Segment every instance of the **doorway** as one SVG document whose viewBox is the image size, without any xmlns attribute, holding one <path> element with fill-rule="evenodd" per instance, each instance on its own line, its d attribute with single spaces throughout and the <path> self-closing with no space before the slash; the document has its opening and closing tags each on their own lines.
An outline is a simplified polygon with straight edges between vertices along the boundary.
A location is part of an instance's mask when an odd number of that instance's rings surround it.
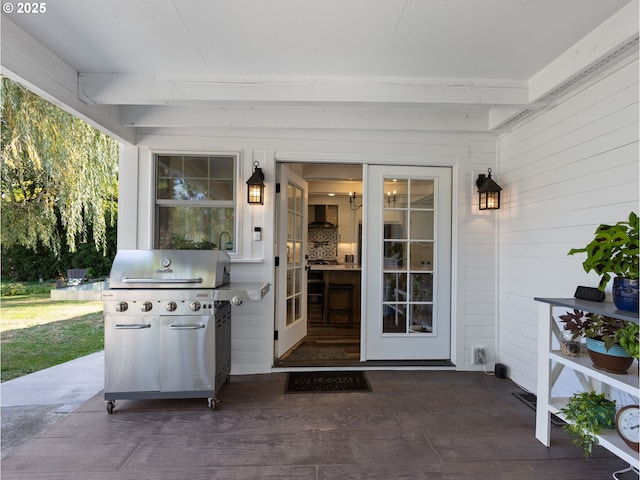
<svg viewBox="0 0 640 480">
<path fill-rule="evenodd" d="M 351 365 L 359 363 L 361 358 L 361 256 L 362 208 L 363 202 L 362 164 L 279 163 L 278 167 L 280 188 L 277 213 L 278 237 L 287 241 L 278 243 L 278 256 L 287 256 L 286 275 L 282 259 L 277 277 L 282 288 L 276 290 L 286 294 L 287 299 L 293 291 L 302 292 L 297 302 L 289 302 L 296 307 L 286 311 L 285 295 L 278 295 L 278 303 L 283 304 L 280 313 L 276 313 L 276 327 L 277 335 L 274 365 L 281 366 Z M 292 259 L 292 254 L 297 246 L 303 244 L 305 249 L 302 256 L 303 270 L 298 269 Z M 298 217 L 295 198 L 288 198 L 290 193 L 300 191 L 298 198 L 307 200 L 301 208 L 300 224 L 296 224 Z M 300 317 L 295 323 L 297 327 L 286 325 L 285 314 L 290 322 L 292 310 Z M 290 332 L 306 332 L 292 344 Z M 296 239 L 297 233 L 304 231 L 305 239 Z M 295 185 L 290 188 L 289 183 L 293 177 Z M 281 341 L 284 328 L 286 343 Z"/>
<path fill-rule="evenodd" d="M 278 276 L 280 284 L 289 291 L 290 278 L 300 279 L 300 299 L 298 313 L 305 332 L 290 348 L 277 350 L 276 366 L 360 365 L 362 361 L 374 362 L 403 361 L 412 364 L 451 364 L 452 172 L 450 168 L 439 167 L 289 163 L 279 165 L 304 179 L 308 201 L 300 220 L 308 227 L 302 274 L 294 277 Z M 279 238 L 287 238 L 287 225 L 292 226 L 281 206 L 292 203 L 286 198 L 280 198 Z M 276 312 L 276 321 L 284 318 Z M 286 191 L 281 184 L 281 195 Z"/>
</svg>

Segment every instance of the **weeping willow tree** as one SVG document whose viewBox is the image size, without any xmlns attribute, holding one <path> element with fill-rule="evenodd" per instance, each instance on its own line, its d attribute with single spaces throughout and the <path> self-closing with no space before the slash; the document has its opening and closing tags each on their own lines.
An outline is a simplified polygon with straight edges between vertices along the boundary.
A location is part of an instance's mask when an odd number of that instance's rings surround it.
<svg viewBox="0 0 640 480">
<path fill-rule="evenodd" d="M 35 250 L 39 244 L 59 255 L 64 244 L 73 253 L 77 244 L 86 242 L 90 228 L 97 249 L 106 253 L 106 233 L 107 222 L 114 224 L 117 205 L 117 175 L 118 147 L 117 142 L 75 117 L 4 76 L 1 87 L 2 128 L 1 133 L 1 242 L 8 247 L 19 245 Z"/>
</svg>

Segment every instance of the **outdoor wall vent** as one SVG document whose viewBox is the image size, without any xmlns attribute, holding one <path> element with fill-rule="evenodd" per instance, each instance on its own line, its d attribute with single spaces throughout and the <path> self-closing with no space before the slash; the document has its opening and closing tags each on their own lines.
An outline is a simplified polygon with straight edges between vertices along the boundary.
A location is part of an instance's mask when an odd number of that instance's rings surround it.
<svg viewBox="0 0 640 480">
<path fill-rule="evenodd" d="M 587 67 L 570 78 L 548 94 L 549 97 L 556 97 L 562 94 L 567 90 L 573 87 L 613 61 L 628 50 L 637 46 L 639 41 L 639 37 L 636 37 L 593 64 Z"/>
<path fill-rule="evenodd" d="M 532 114 L 534 110 L 530 109 L 524 109 L 508 119 L 498 125 L 494 130 L 499 130 L 504 129 L 519 122 L 523 119 Z"/>
<path fill-rule="evenodd" d="M 638 48 L 640 37 L 637 36 L 599 60 L 588 66 L 568 79 L 535 103 L 539 105 L 551 105 L 557 98 L 590 79 L 595 74 L 617 60 L 626 53 Z M 504 131 L 536 113 L 539 114 L 546 110 L 544 108 L 526 108 L 509 118 L 492 129 L 492 131 Z"/>
</svg>

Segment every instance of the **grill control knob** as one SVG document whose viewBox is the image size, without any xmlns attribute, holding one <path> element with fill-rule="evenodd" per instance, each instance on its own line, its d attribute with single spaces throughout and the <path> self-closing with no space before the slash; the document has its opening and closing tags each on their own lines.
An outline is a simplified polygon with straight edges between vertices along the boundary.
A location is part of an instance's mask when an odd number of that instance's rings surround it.
<svg viewBox="0 0 640 480">
<path fill-rule="evenodd" d="M 201 305 L 200 302 L 195 301 L 190 304 L 190 310 L 196 312 L 200 310 L 201 309 Z"/>
<path fill-rule="evenodd" d="M 230 302 L 232 306 L 237 307 L 242 306 L 244 302 L 244 299 L 240 296 L 235 296 L 231 298 Z"/>
<path fill-rule="evenodd" d="M 143 312 L 148 312 L 152 310 L 152 303 L 150 302 L 146 301 L 142 303 L 140 309 Z"/>
<path fill-rule="evenodd" d="M 116 313 L 117 312 L 123 312 L 127 311 L 128 307 L 128 304 L 125 302 L 118 302 L 115 306 Z"/>
<path fill-rule="evenodd" d="M 172 312 L 176 310 L 177 308 L 177 306 L 175 302 L 171 301 L 166 304 L 166 310 L 170 312 Z"/>
</svg>

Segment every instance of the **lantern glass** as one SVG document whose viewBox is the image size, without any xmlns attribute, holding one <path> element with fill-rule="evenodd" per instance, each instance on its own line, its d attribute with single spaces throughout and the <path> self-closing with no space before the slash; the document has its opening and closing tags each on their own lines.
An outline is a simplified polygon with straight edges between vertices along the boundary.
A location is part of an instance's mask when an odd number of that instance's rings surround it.
<svg viewBox="0 0 640 480">
<path fill-rule="evenodd" d="M 495 209 L 499 209 L 500 205 L 500 191 L 496 192 L 479 192 L 479 210 Z"/>
<path fill-rule="evenodd" d="M 262 185 L 248 185 L 248 204 L 256 204 L 263 205 L 264 201 L 263 196 L 263 189 Z"/>
</svg>

